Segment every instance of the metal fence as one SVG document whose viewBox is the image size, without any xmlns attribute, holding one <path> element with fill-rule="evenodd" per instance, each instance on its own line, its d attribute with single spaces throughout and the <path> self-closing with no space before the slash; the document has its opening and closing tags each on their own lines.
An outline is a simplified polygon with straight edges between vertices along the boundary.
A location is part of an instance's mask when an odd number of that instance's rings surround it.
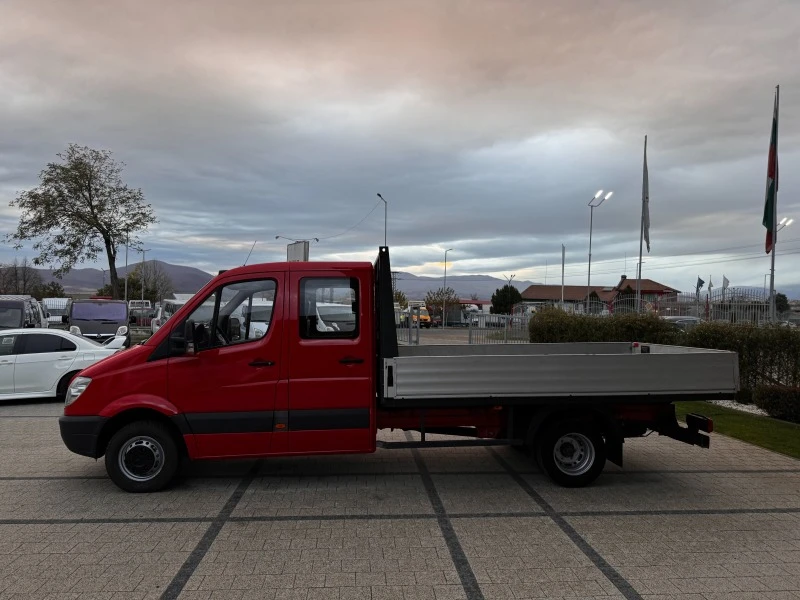
<svg viewBox="0 0 800 600">
<path fill-rule="evenodd" d="M 395 310 L 395 323 L 397 339 L 399 344 L 410 345 L 419 345 L 420 335 L 420 308 L 413 308 L 410 310 Z"/>
<path fill-rule="evenodd" d="M 641 312 L 655 314 L 662 317 L 693 317 L 708 321 L 721 321 L 739 323 L 763 324 L 769 321 L 769 296 L 752 288 L 729 288 L 725 290 L 714 290 L 709 294 L 680 293 L 663 296 L 646 296 L 641 298 Z M 634 296 L 624 296 L 610 302 L 590 301 L 587 314 L 598 317 L 633 313 L 637 313 L 637 302 Z M 585 303 L 576 304 L 570 307 L 570 312 L 586 314 Z"/>
<path fill-rule="evenodd" d="M 469 334 L 468 339 L 468 344 L 495 344 L 526 343 L 530 342 L 528 328 L 529 316 L 500 315 L 477 313 L 473 313 L 470 317 L 468 325 Z"/>
</svg>

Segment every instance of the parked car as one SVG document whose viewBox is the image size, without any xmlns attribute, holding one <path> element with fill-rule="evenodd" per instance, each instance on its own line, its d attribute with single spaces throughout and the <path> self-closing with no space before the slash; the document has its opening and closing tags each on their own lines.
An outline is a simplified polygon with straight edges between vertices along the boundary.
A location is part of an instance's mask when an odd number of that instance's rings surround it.
<svg viewBox="0 0 800 600">
<path fill-rule="evenodd" d="M 151 333 L 157 332 L 159 328 L 165 324 L 173 314 L 182 307 L 185 303 L 184 301 L 170 300 L 166 300 L 161 303 L 157 303 L 157 307 L 155 316 L 151 322 Z"/>
<path fill-rule="evenodd" d="M 67 314 L 67 309 L 70 299 L 68 298 L 44 298 L 42 302 L 45 311 L 48 315 L 47 319 L 50 324 L 57 326 L 62 324 L 62 317 Z"/>
<path fill-rule="evenodd" d="M 82 370 L 119 351 L 124 343 L 125 336 L 110 338 L 106 346 L 62 330 L 20 328 L 0 331 L 0 401 L 33 398 L 53 398 L 63 401 L 70 382 L 74 376 Z"/>
<path fill-rule="evenodd" d="M 663 316 L 662 319 L 672 324 L 677 328 L 686 331 L 702 323 L 704 321 L 698 317 L 688 316 Z"/>
<path fill-rule="evenodd" d="M 0 295 L 0 329 L 33 328 L 48 328 L 47 314 L 36 300 L 29 295 Z"/>
<path fill-rule="evenodd" d="M 74 300 L 69 303 L 67 314 L 62 317 L 62 321 L 66 324 L 69 330 L 73 332 L 76 327 L 79 335 L 101 342 L 118 335 L 119 329 L 125 326 L 130 346 L 130 335 L 127 329 L 130 322 L 129 316 L 128 305 L 124 300 L 112 300 L 92 298 L 84 300 Z"/>
</svg>

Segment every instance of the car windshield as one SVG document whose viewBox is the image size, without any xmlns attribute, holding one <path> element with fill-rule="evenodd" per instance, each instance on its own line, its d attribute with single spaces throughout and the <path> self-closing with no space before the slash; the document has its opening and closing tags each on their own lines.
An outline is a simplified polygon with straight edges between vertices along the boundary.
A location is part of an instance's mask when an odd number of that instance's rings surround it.
<svg viewBox="0 0 800 600">
<path fill-rule="evenodd" d="M 22 308 L 0 306 L 0 328 L 19 328 L 22 324 Z"/>
<path fill-rule="evenodd" d="M 71 316 L 72 320 L 105 320 L 121 322 L 127 321 L 127 306 L 121 302 L 77 302 L 72 305 Z"/>
<path fill-rule="evenodd" d="M 429 316 L 428 310 L 426 309 L 420 309 L 420 315 L 423 316 Z"/>
</svg>

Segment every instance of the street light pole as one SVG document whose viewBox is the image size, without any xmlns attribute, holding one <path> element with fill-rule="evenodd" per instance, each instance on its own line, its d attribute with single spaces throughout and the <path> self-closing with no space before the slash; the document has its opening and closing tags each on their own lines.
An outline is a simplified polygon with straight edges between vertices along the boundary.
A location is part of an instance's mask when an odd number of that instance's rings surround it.
<svg viewBox="0 0 800 600">
<path fill-rule="evenodd" d="M 593 196 L 588 204 L 590 208 L 590 220 L 589 243 L 588 264 L 587 287 L 586 310 L 587 315 L 589 312 L 591 287 L 591 270 L 592 248 L 593 213 L 594 208 L 599 207 L 602 203 L 613 195 L 613 191 L 609 191 L 604 197 L 602 188 Z"/>
<path fill-rule="evenodd" d="M 141 292 L 141 304 L 140 308 L 143 309 L 144 307 L 144 301 L 145 279 L 144 271 L 145 259 L 145 253 L 151 249 L 147 249 L 143 248 L 141 249 L 142 255 L 142 259 L 140 276 Z"/>
<path fill-rule="evenodd" d="M 442 323 L 442 327 L 445 328 L 446 326 L 446 308 L 447 288 L 446 284 L 447 266 L 447 252 L 454 250 L 451 248 L 445 250 L 444 265 L 444 275 L 443 298 L 443 306 Z"/>
<path fill-rule="evenodd" d="M 126 244 L 125 263 L 126 269 L 124 287 L 124 299 L 127 304 L 128 296 L 128 261 L 129 239 L 129 232 L 126 232 Z"/>
<path fill-rule="evenodd" d="M 773 241 L 773 247 L 771 253 L 770 287 L 770 321 L 774 323 L 777 321 L 776 298 L 774 281 L 775 271 L 775 257 L 777 245 L 777 233 L 790 225 L 794 222 L 793 218 L 784 217 L 778 224 L 775 230 L 775 235 Z"/>
<path fill-rule="evenodd" d="M 388 203 L 379 192 L 377 195 L 384 204 L 384 247 L 388 246 L 387 245 L 387 223 L 388 207 Z"/>
</svg>

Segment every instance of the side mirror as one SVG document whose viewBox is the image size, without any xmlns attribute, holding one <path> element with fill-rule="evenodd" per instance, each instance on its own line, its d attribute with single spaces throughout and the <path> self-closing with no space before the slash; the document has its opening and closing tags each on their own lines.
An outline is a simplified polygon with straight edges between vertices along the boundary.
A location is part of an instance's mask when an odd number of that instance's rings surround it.
<svg viewBox="0 0 800 600">
<path fill-rule="evenodd" d="M 67 315 L 63 315 L 62 314 L 61 319 L 62 324 L 68 324 L 69 320 L 69 316 Z"/>
<path fill-rule="evenodd" d="M 239 340 L 241 337 L 241 323 L 239 319 L 234 317 L 229 318 L 228 336 L 230 340 Z"/>
<path fill-rule="evenodd" d="M 187 320 L 184 326 L 185 354 L 192 356 L 197 354 L 199 343 L 200 345 L 200 335 L 199 326 L 192 321 Z"/>
<path fill-rule="evenodd" d="M 134 315 L 130 315 L 129 320 L 129 324 L 134 325 L 137 323 L 137 317 Z"/>
</svg>

